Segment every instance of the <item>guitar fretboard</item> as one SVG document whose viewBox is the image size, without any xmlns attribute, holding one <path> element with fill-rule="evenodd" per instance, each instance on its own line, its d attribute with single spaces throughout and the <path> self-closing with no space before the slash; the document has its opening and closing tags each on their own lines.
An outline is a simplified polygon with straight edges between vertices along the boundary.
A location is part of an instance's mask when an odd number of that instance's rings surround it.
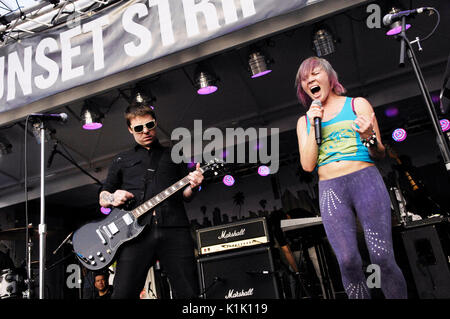
<svg viewBox="0 0 450 319">
<path fill-rule="evenodd" d="M 187 176 L 177 182 L 164 190 L 157 195 L 148 200 L 133 210 L 132 211 L 133 217 L 137 218 L 141 216 L 150 210 L 169 197 L 184 187 L 189 184 L 189 180 Z"/>
</svg>

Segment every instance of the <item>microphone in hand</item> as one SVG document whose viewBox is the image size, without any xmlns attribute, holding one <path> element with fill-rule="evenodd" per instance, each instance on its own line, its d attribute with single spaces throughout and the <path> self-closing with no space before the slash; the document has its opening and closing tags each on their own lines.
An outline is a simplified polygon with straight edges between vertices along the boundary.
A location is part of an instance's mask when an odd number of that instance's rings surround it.
<svg viewBox="0 0 450 319">
<path fill-rule="evenodd" d="M 321 145 L 322 141 L 321 128 L 321 118 L 317 117 L 314 118 L 314 122 L 315 136 L 317 145 Z M 322 104 L 320 100 L 314 100 L 311 105 L 316 105 L 320 107 L 322 107 Z"/>
</svg>

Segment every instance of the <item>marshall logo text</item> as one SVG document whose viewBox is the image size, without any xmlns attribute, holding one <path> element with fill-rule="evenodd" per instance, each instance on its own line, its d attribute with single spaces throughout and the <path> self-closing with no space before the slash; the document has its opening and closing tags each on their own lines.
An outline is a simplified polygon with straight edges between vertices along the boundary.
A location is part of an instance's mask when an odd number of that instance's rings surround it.
<svg viewBox="0 0 450 319">
<path fill-rule="evenodd" d="M 250 288 L 247 290 L 236 291 L 233 289 L 229 289 L 227 295 L 223 296 L 226 298 L 224 299 L 230 299 L 242 297 L 252 296 L 254 293 L 254 288 Z"/>
<path fill-rule="evenodd" d="M 218 236 L 219 241 L 220 240 L 223 239 L 227 239 L 232 237 L 236 237 L 243 236 L 245 233 L 245 229 L 243 228 L 239 231 L 234 230 L 233 232 L 228 232 L 224 230 L 222 231 L 220 236 Z"/>
</svg>

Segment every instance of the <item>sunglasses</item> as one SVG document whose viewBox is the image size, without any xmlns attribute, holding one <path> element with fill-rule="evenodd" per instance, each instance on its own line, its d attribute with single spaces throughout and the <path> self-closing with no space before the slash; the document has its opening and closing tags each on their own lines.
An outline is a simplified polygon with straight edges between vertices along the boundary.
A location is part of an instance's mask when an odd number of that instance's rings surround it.
<svg viewBox="0 0 450 319">
<path fill-rule="evenodd" d="M 144 128 L 144 126 L 149 130 L 151 130 L 155 128 L 156 126 L 156 120 L 152 120 L 142 125 L 137 125 L 133 127 L 132 128 L 133 131 L 137 133 L 139 133 L 143 132 Z"/>
</svg>

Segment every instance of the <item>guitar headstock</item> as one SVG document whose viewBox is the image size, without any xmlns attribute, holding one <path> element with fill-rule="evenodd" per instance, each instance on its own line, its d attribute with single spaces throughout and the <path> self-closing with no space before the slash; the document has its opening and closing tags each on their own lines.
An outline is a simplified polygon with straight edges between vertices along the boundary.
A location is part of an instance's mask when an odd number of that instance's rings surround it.
<svg viewBox="0 0 450 319">
<path fill-rule="evenodd" d="M 218 158 L 213 158 L 215 159 L 211 159 L 208 163 L 201 167 L 200 166 L 200 170 L 204 173 L 208 171 L 213 171 L 216 177 L 223 168 L 225 164 L 223 160 Z"/>
</svg>

